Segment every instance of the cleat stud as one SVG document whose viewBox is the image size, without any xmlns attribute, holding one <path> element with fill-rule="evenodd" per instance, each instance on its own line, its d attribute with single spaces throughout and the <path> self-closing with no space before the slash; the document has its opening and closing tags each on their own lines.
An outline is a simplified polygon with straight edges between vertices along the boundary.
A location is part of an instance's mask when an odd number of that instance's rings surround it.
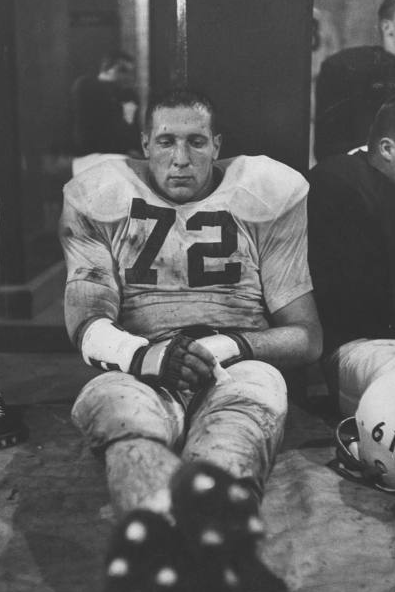
<svg viewBox="0 0 395 592">
<path fill-rule="evenodd" d="M 248 500 L 250 496 L 248 490 L 241 486 L 237 484 L 234 484 L 229 487 L 228 491 L 228 495 L 229 499 L 233 502 L 239 502 Z"/>
<path fill-rule="evenodd" d="M 248 521 L 247 528 L 248 528 L 248 532 L 252 534 L 263 534 L 264 529 L 262 521 L 257 517 L 255 516 L 251 516 Z"/>
<path fill-rule="evenodd" d="M 113 560 L 112 561 L 109 566 L 107 572 L 109 577 L 123 577 L 127 575 L 128 571 L 128 565 L 126 560 L 121 558 L 117 558 Z"/>
<path fill-rule="evenodd" d="M 134 542 L 140 543 L 147 539 L 147 528 L 142 522 L 136 521 L 130 523 L 127 527 L 125 532 L 125 536 L 127 540 Z"/>
<path fill-rule="evenodd" d="M 229 568 L 226 568 L 224 572 L 224 582 L 229 585 L 232 586 L 237 586 L 239 582 L 239 580 L 237 576 L 233 570 Z"/>
<path fill-rule="evenodd" d="M 213 546 L 219 546 L 223 544 L 224 542 L 224 538 L 221 533 L 215 530 L 207 530 L 203 531 L 200 537 L 200 541 L 202 545 Z"/>
<path fill-rule="evenodd" d="M 192 489 L 197 493 L 203 493 L 214 488 L 216 483 L 214 478 L 208 475 L 202 473 L 196 475 L 193 480 L 192 485 Z"/>
<path fill-rule="evenodd" d="M 178 576 L 176 571 L 172 568 L 168 567 L 164 567 L 156 574 L 155 582 L 159 585 L 168 587 L 174 585 L 178 580 Z"/>
</svg>

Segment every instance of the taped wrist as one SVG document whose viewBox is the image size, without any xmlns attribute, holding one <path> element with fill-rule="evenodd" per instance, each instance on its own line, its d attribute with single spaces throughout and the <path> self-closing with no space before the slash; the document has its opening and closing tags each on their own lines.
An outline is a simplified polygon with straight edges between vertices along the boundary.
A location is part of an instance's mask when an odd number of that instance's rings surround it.
<svg viewBox="0 0 395 592">
<path fill-rule="evenodd" d="M 240 361 L 254 358 L 252 349 L 247 339 L 237 332 L 224 332 L 197 339 L 198 344 L 199 343 L 209 350 L 224 368 Z"/>
<path fill-rule="evenodd" d="M 133 335 L 117 325 L 108 318 L 100 318 L 91 323 L 86 330 L 82 338 L 81 350 L 84 361 L 89 365 L 105 370 L 120 370 L 124 372 L 128 372 L 133 358 L 138 350 L 149 343 L 144 337 Z"/>
</svg>

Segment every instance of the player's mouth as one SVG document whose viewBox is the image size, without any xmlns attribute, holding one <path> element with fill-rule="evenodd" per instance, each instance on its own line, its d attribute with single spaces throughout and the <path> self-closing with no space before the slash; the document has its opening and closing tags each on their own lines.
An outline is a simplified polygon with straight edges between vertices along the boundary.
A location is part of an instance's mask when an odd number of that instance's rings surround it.
<svg viewBox="0 0 395 592">
<path fill-rule="evenodd" d="M 186 185 L 190 183 L 193 179 L 193 176 L 189 175 L 173 175 L 169 177 L 169 181 L 174 184 L 178 186 Z"/>
</svg>

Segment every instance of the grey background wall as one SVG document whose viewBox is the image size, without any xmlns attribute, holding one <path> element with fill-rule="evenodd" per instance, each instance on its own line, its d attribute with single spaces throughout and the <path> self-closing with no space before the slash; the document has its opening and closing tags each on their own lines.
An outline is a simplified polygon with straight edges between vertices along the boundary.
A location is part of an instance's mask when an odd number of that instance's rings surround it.
<svg viewBox="0 0 395 592">
<path fill-rule="evenodd" d="M 366 44 L 372 44 L 377 42 L 378 36 L 376 21 L 377 10 L 382 0 L 314 0 L 315 7 L 326 11 L 331 15 L 336 26 L 339 32 L 340 42 L 342 47 L 348 47 Z"/>
</svg>

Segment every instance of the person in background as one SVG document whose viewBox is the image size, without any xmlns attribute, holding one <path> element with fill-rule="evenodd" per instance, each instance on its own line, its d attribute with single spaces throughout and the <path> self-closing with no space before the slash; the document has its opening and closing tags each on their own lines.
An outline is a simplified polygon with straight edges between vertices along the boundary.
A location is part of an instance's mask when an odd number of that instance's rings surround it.
<svg viewBox="0 0 395 592">
<path fill-rule="evenodd" d="M 309 173 L 310 189 L 308 199 L 309 261 L 318 309 L 324 332 L 324 368 L 330 391 L 342 416 L 353 415 L 360 399 L 369 385 L 380 376 L 395 369 L 395 115 L 395 98 L 382 105 L 375 117 L 368 138 L 368 152 L 359 151 L 351 155 L 346 154 L 329 157 L 316 165 Z"/>
<path fill-rule="evenodd" d="M 96 162 L 98 155 L 128 155 L 137 156 L 141 155 L 140 142 L 140 132 L 137 95 L 133 87 L 134 82 L 135 66 L 134 59 L 128 54 L 122 51 L 114 51 L 103 57 L 98 76 L 82 76 L 74 82 L 71 91 L 74 157 L 73 170 L 74 174 Z"/>
<path fill-rule="evenodd" d="M 316 82 L 316 100 L 314 152 L 317 162 L 330 155 L 349 152 L 349 151 L 366 145 L 369 128 L 380 105 L 395 92 L 395 0 L 383 0 L 378 11 L 378 21 L 381 43 L 377 46 L 364 46 L 345 49 L 327 58 L 323 63 Z"/>
<path fill-rule="evenodd" d="M 313 298 L 306 251 L 306 180 L 296 171 L 265 156 L 234 158 L 218 162 L 221 140 L 212 103 L 207 97 L 187 90 L 175 90 L 151 103 L 142 142 L 145 160 L 109 161 L 82 173 L 66 185 L 61 235 L 68 271 L 64 313 L 69 334 L 87 363 L 108 371 L 86 384 L 73 407 L 73 419 L 94 448 L 104 450 L 110 494 L 117 515 L 124 518 L 108 561 L 109 590 L 158 590 L 167 582 L 169 590 L 229 591 L 284 590 L 280 582 L 270 589 L 268 572 L 263 576 L 255 556 L 260 527 L 257 511 L 282 438 L 287 407 L 287 388 L 280 370 L 300 367 L 319 358 L 321 351 L 321 331 Z M 162 516 L 171 513 L 170 523 Z"/>
</svg>

